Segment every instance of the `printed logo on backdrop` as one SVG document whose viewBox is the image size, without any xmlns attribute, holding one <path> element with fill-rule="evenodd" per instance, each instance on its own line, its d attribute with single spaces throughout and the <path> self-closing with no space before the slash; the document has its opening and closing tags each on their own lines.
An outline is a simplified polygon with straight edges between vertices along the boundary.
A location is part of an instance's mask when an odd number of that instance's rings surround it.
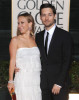
<svg viewBox="0 0 79 100">
<path fill-rule="evenodd" d="M 44 29 L 44 27 L 40 19 L 40 12 L 39 14 L 40 5 L 44 3 L 50 3 L 55 6 L 57 14 L 56 17 L 56 22 L 57 26 L 64 29 L 68 31 L 69 21 L 69 16 L 70 4 L 70 0 L 12 0 L 12 36 L 16 36 L 17 26 L 17 17 L 19 13 L 26 12 L 30 13 L 33 17 L 35 21 L 35 33 L 39 32 Z"/>
</svg>

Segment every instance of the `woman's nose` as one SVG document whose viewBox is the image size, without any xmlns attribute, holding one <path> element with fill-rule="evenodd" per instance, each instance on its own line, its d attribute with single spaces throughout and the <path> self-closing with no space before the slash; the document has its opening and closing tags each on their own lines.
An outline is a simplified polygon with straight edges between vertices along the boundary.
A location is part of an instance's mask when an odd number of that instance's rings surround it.
<svg viewBox="0 0 79 100">
<path fill-rule="evenodd" d="M 20 22 L 18 25 L 18 28 L 22 27 L 21 26 Z"/>
</svg>

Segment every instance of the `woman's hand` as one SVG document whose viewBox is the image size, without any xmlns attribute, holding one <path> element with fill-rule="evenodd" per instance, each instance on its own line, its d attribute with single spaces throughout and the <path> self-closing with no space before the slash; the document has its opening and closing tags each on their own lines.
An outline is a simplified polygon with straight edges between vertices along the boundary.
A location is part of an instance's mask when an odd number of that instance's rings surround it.
<svg viewBox="0 0 79 100">
<path fill-rule="evenodd" d="M 7 88 L 8 86 L 9 93 L 11 93 L 11 90 L 14 89 L 14 83 L 8 83 Z"/>
<path fill-rule="evenodd" d="M 20 69 L 16 67 L 15 67 L 14 71 L 15 69 L 15 75 L 18 71 L 19 72 Z"/>
</svg>

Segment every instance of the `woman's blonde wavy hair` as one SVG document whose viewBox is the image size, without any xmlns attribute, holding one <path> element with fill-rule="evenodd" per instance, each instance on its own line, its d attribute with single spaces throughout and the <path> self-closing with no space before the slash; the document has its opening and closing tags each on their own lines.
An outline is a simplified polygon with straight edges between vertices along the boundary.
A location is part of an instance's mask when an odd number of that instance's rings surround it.
<svg viewBox="0 0 79 100">
<path fill-rule="evenodd" d="M 34 33 L 34 27 L 35 25 L 34 20 L 31 14 L 30 14 L 26 12 L 24 13 L 22 13 L 18 14 L 18 18 L 21 16 L 26 17 L 26 18 L 28 22 L 28 23 L 32 22 L 32 27 L 31 34 L 33 37 Z M 20 35 L 21 35 L 21 34 L 18 28 L 17 29 L 17 36 Z"/>
</svg>

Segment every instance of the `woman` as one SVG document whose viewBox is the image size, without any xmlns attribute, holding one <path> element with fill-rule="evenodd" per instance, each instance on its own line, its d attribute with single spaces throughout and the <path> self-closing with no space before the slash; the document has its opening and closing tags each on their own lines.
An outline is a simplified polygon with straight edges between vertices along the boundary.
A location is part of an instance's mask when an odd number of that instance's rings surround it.
<svg viewBox="0 0 79 100">
<path fill-rule="evenodd" d="M 33 32 L 34 34 L 34 21 L 33 17 L 29 14 L 27 13 L 23 13 L 25 14 L 19 14 L 18 17 L 18 29 L 17 34 L 18 32 L 17 36 L 12 38 L 9 46 L 10 56 L 9 74 L 8 89 L 10 93 L 11 89 L 14 89 L 16 94 L 16 99 L 19 100 L 41 100 L 41 96 L 40 81 L 40 74 L 41 68 L 40 57 L 40 53 L 35 42 L 35 38 Z M 20 69 L 15 75 L 14 80 L 13 82 L 13 80 L 14 68 L 16 67 Z"/>
</svg>

